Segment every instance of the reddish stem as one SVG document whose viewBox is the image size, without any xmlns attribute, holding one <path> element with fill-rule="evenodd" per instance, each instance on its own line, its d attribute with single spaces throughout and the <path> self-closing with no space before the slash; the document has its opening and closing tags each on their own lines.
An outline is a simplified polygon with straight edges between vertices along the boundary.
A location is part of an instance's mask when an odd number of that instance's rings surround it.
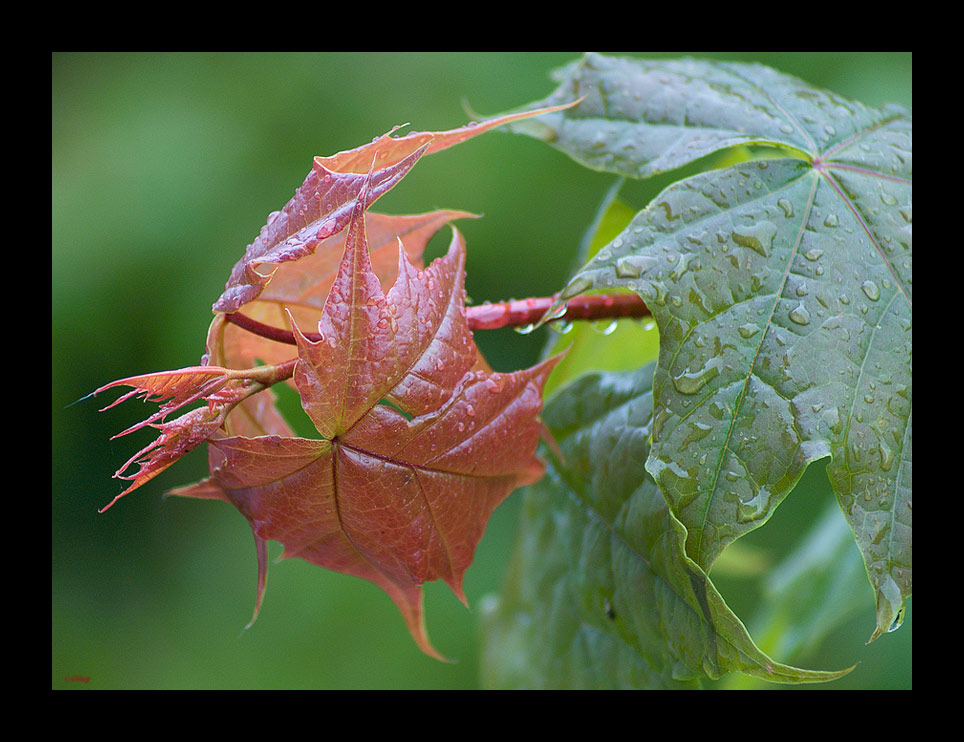
<svg viewBox="0 0 964 742">
<path fill-rule="evenodd" d="M 539 322 L 555 301 L 555 297 L 542 297 L 466 307 L 466 314 L 469 327 L 472 331 L 510 327 L 525 327 Z M 630 317 L 637 318 L 651 315 L 649 309 L 636 294 L 611 294 L 574 297 L 566 303 L 564 313 L 561 309 L 548 322 L 607 319 Z M 295 344 L 293 332 L 264 324 L 238 312 L 225 314 L 228 321 L 256 335 L 275 341 L 288 344 Z M 317 333 L 303 333 L 307 340 L 316 342 L 320 339 Z"/>
</svg>

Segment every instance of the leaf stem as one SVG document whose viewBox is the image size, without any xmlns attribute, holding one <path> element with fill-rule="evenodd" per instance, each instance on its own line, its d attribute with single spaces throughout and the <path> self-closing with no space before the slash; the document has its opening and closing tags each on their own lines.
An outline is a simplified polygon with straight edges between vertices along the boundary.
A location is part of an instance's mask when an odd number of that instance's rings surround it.
<svg viewBox="0 0 964 742">
<path fill-rule="evenodd" d="M 484 304 L 466 307 L 466 316 L 470 330 L 484 330 L 508 327 L 525 327 L 542 321 L 555 302 L 556 296 Z M 546 322 L 624 318 L 640 318 L 650 315 L 650 310 L 636 294 L 606 294 L 573 297 L 549 317 Z M 228 321 L 258 336 L 278 342 L 294 345 L 295 339 L 291 331 L 265 324 L 238 312 L 225 314 Z M 304 333 L 305 338 L 313 342 L 318 342 L 320 338 L 317 333 Z"/>
</svg>

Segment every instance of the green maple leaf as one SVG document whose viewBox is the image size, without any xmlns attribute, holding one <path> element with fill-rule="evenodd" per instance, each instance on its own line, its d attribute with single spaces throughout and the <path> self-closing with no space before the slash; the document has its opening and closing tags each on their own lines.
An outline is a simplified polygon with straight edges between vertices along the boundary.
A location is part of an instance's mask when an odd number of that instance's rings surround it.
<svg viewBox="0 0 964 742">
<path fill-rule="evenodd" d="M 683 179 L 662 192 L 574 276 L 562 294 L 564 299 L 591 289 L 630 288 L 646 300 L 660 329 L 660 353 L 653 385 L 655 405 L 652 448 L 646 465 L 686 532 L 686 555 L 707 572 L 726 545 L 766 522 L 813 461 L 829 456 L 827 471 L 839 503 L 853 531 L 877 598 L 877 626 L 871 639 L 900 625 L 912 575 L 912 113 L 894 104 L 874 109 L 758 65 L 685 60 L 652 62 L 589 55 L 559 73 L 560 88 L 538 106 L 581 97 L 579 105 L 515 128 L 548 141 L 586 166 L 635 178 L 649 177 L 734 145 L 762 145 L 785 155 L 743 162 Z"/>
<path fill-rule="evenodd" d="M 645 466 L 653 420 L 653 363 L 631 372 L 585 374 L 558 392 L 545 408 L 543 417 L 557 441 L 559 454 L 550 460 L 546 477 L 527 491 L 521 534 L 507 584 L 497 603 L 489 601 L 485 617 L 486 651 L 483 661 L 485 683 L 495 687 L 558 688 L 692 688 L 698 679 L 738 671 L 773 682 L 789 683 L 830 681 L 850 672 L 805 670 L 776 662 L 758 648 L 704 571 L 682 549 L 687 532 L 669 508 Z"/>
</svg>

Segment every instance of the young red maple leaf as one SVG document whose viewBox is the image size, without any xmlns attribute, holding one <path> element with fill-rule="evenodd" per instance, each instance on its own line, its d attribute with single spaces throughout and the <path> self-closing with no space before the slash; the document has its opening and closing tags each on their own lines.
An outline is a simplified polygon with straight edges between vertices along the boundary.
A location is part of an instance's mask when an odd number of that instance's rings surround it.
<svg viewBox="0 0 964 742">
<path fill-rule="evenodd" d="M 210 478 L 173 494 L 225 500 L 239 509 L 253 527 L 259 565 L 257 615 L 266 581 L 266 540 L 282 542 L 286 558 L 298 556 L 314 564 L 367 579 L 384 589 L 398 606 L 417 645 L 429 655 L 442 658 L 429 641 L 423 615 L 422 584 L 441 578 L 464 603 L 463 578 L 492 511 L 515 489 L 540 479 L 544 467 L 535 454 L 541 430 L 542 388 L 558 357 L 515 373 L 493 373 L 483 367 L 465 317 L 464 292 L 465 244 L 455 229 L 448 253 L 423 270 L 411 263 L 403 248 L 398 251 L 398 276 L 386 295 L 371 265 L 365 230 L 366 195 L 363 187 L 351 215 L 343 258 L 319 320 L 317 342 L 309 341 L 288 313 L 299 351 L 293 378 L 304 408 L 322 437 L 313 439 L 273 435 L 213 437 Z"/>
<path fill-rule="evenodd" d="M 232 271 L 224 292 L 213 307 L 217 315 L 209 331 L 207 352 L 201 366 L 129 377 L 100 387 L 93 395 L 121 385 L 135 388 L 106 409 L 135 395 L 163 404 L 158 412 L 119 436 L 149 426 L 161 430 L 160 437 L 134 455 L 114 476 L 133 482 L 101 511 L 147 482 L 212 436 L 260 429 L 266 432 L 288 431 L 267 395 L 252 396 L 286 376 L 288 349 L 227 326 L 224 314 L 244 306 L 251 319 L 281 320 L 292 311 L 298 321 L 316 318 L 342 251 L 343 233 L 361 196 L 362 211 L 401 180 L 424 154 L 440 151 L 509 122 L 565 107 L 561 106 L 506 115 L 477 124 L 440 132 L 416 132 L 393 138 L 393 131 L 357 148 L 326 157 L 316 157 L 310 174 L 283 209 L 270 215 L 268 221 Z M 428 239 L 448 220 L 473 216 L 458 211 L 441 211 L 415 216 L 365 216 L 380 248 L 400 241 L 418 261 Z M 394 262 L 386 264 L 379 249 L 376 270 L 384 281 L 394 277 Z M 200 399 L 208 404 L 171 420 L 166 419 L 172 412 Z M 124 473 L 133 466 L 139 467 L 131 474 Z M 267 367 L 255 370 L 256 361 Z"/>
<path fill-rule="evenodd" d="M 158 412 L 112 437 L 117 439 L 147 426 L 161 430 L 161 436 L 132 456 L 113 476 L 133 483 L 99 511 L 104 512 L 120 499 L 156 476 L 215 434 L 225 423 L 229 412 L 238 407 L 256 412 L 259 419 L 270 414 L 259 410 L 264 407 L 264 394 L 272 384 L 288 376 L 284 368 L 266 367 L 238 370 L 208 365 L 139 375 L 111 382 L 94 391 L 92 395 L 120 386 L 129 386 L 134 388 L 101 410 L 107 410 L 135 396 L 160 404 Z M 170 414 L 200 400 L 207 403 L 172 420 L 166 420 Z M 124 473 L 133 466 L 139 467 L 132 474 Z"/>
<path fill-rule="evenodd" d="M 508 114 L 447 131 L 411 132 L 403 136 L 393 136 L 398 127 L 364 145 L 326 157 L 315 157 L 311 171 L 284 208 L 269 215 L 267 222 L 233 269 L 224 291 L 213 307 L 216 312 L 232 312 L 259 296 L 273 274 L 263 272 L 266 266 L 275 266 L 311 255 L 331 236 L 343 230 L 348 222 L 356 199 L 364 187 L 366 194 L 365 209 L 403 178 L 423 155 L 435 153 L 469 140 L 504 124 L 567 108 L 579 101 L 563 105 Z"/>
</svg>

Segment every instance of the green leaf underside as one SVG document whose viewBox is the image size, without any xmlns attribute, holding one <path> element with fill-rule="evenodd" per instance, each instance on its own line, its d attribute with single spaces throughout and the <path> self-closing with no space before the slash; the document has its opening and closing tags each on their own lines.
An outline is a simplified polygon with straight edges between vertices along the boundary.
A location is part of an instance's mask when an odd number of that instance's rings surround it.
<svg viewBox="0 0 964 742">
<path fill-rule="evenodd" d="M 687 532 L 686 553 L 706 571 L 729 542 L 765 523 L 811 462 L 829 456 L 828 475 L 860 548 L 878 600 L 876 636 L 899 625 L 905 598 L 911 594 L 912 535 L 912 117 L 898 106 L 871 109 L 760 66 L 694 61 L 649 62 L 590 56 L 562 71 L 560 88 L 539 106 L 575 96 L 585 98 L 577 107 L 541 118 L 527 133 L 540 136 L 587 166 L 634 177 L 648 177 L 736 144 L 757 143 L 793 151 L 796 157 L 745 162 L 685 179 L 667 188 L 570 281 L 563 298 L 591 289 L 631 288 L 647 302 L 659 327 L 661 347 L 654 383 L 654 442 L 647 465 Z"/>
<path fill-rule="evenodd" d="M 684 554 L 685 529 L 673 515 L 645 467 L 653 418 L 652 380 L 655 363 L 634 372 L 587 374 L 560 391 L 544 409 L 544 419 L 558 442 L 565 464 L 550 460 L 547 476 L 527 491 L 520 539 L 506 588 L 486 619 L 485 682 L 498 687 L 580 688 L 654 688 L 693 687 L 701 677 L 717 678 L 734 670 L 781 683 L 829 681 L 847 673 L 804 670 L 777 663 L 757 648 L 740 621 L 729 609 L 704 571 Z"/>
</svg>

